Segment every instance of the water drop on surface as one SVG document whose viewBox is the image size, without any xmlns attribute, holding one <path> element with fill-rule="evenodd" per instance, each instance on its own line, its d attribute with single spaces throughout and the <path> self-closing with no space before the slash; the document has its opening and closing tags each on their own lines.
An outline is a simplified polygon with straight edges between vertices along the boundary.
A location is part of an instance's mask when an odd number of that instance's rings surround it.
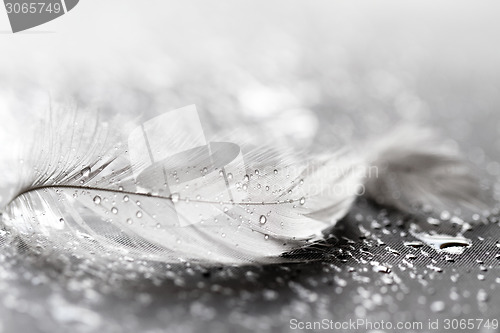
<svg viewBox="0 0 500 333">
<path fill-rule="evenodd" d="M 96 195 L 93 199 L 93 202 L 96 204 L 100 204 L 101 202 L 101 197 L 97 195 L 97 197 Z"/>
<path fill-rule="evenodd" d="M 488 293 L 483 289 L 482 289 L 478 291 L 477 296 L 477 300 L 482 303 L 487 302 L 488 300 Z"/>
<path fill-rule="evenodd" d="M 118 209 L 116 207 L 112 207 L 111 211 L 113 214 L 117 214 L 118 213 Z"/>
<path fill-rule="evenodd" d="M 269 239 L 269 235 L 266 234 L 264 237 L 265 240 L 268 240 Z"/>
<path fill-rule="evenodd" d="M 128 218 L 130 219 L 127 219 L 127 223 L 130 225 L 134 223 L 133 222 L 132 219 Z"/>
<path fill-rule="evenodd" d="M 140 218 L 143 216 L 143 213 L 140 211 L 137 211 L 136 215 L 139 219 Z"/>
<path fill-rule="evenodd" d="M 449 212 L 445 210 L 446 211 L 441 212 L 440 216 L 441 220 L 446 221 L 450 219 L 451 217 L 451 216 L 450 212 Z"/>
<path fill-rule="evenodd" d="M 418 248 L 419 248 L 423 246 L 423 243 L 419 241 L 413 241 L 411 242 L 404 242 L 404 245 L 409 247 Z"/>
<path fill-rule="evenodd" d="M 413 236 L 430 246 L 439 252 L 445 252 L 451 254 L 462 254 L 466 248 L 472 247 L 472 243 L 469 239 L 459 236 L 453 236 L 442 234 L 437 234 L 419 233 L 411 232 Z"/>
<path fill-rule="evenodd" d="M 278 174 L 278 170 L 276 168 L 274 171 L 274 174 Z"/>
<path fill-rule="evenodd" d="M 374 265 L 374 269 L 376 272 L 385 273 L 390 273 L 391 271 L 391 269 L 389 267 L 380 265 L 376 265 L 375 267 Z"/>
<path fill-rule="evenodd" d="M 299 201 L 300 205 L 304 205 L 306 201 L 305 197 L 301 197 Z"/>
<path fill-rule="evenodd" d="M 443 269 L 439 267 L 432 265 L 427 265 L 427 269 L 428 268 L 436 272 L 440 272 L 439 273 L 443 272 Z"/>
<path fill-rule="evenodd" d="M 428 217 L 430 218 L 427 218 L 427 222 L 432 225 L 440 225 L 441 221 L 438 219 L 432 217 Z"/>
<path fill-rule="evenodd" d="M 261 215 L 259 220 L 260 224 L 265 224 L 267 221 L 267 217 L 265 215 Z"/>
<path fill-rule="evenodd" d="M 179 193 L 173 193 L 171 196 L 171 198 L 172 202 L 176 203 L 180 200 L 180 196 Z"/>
<path fill-rule="evenodd" d="M 437 313 L 438 312 L 442 312 L 445 308 L 445 303 L 442 301 L 436 301 L 432 303 L 430 307 L 432 311 Z"/>
<path fill-rule="evenodd" d="M 124 203 L 125 202 L 128 202 L 129 200 L 128 194 L 127 196 L 126 194 L 123 198 Z"/>
</svg>

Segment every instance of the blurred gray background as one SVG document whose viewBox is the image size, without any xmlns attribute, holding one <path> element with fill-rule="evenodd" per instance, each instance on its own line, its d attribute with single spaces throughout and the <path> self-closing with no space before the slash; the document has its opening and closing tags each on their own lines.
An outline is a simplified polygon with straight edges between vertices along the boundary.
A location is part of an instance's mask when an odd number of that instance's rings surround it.
<svg viewBox="0 0 500 333">
<path fill-rule="evenodd" d="M 269 135 L 306 146 L 315 141 L 330 144 L 337 136 L 346 139 L 380 133 L 401 119 L 435 125 L 465 149 L 476 163 L 498 157 L 497 111 L 499 103 L 500 44 L 496 40 L 500 26 L 498 2 L 422 1 L 333 2 L 329 1 L 196 1 L 187 3 L 164 1 L 135 2 L 111 0 L 98 2 L 87 0 L 80 3 L 77 10 L 47 24 L 16 35 L 9 34 L 6 14 L 0 12 L 0 29 L 6 30 L 0 36 L 0 114 L 3 120 L 0 141 L 9 143 L 1 148 L 11 158 L 17 148 L 10 143 L 20 138 L 19 132 L 27 129 L 40 118 L 52 103 L 76 103 L 81 107 L 92 106 L 110 114 L 151 117 L 159 113 L 194 103 L 214 128 L 229 128 L 242 118 L 246 124 L 269 125 Z M 491 164 L 490 170 L 498 174 L 500 166 Z"/>
<path fill-rule="evenodd" d="M 499 192 L 500 156 L 500 4 L 496 1 L 288 1 L 164 1 L 82 0 L 76 8 L 59 19 L 26 32 L 11 35 L 5 12 L 0 8 L 0 170 L 0 201 L 5 203 L 15 182 L 19 151 L 36 125 L 50 107 L 68 104 L 101 109 L 105 118 L 119 115 L 149 118 L 165 111 L 196 103 L 210 132 L 231 128 L 240 122 L 263 133 L 263 142 L 281 142 L 296 148 L 323 149 L 338 147 L 343 143 L 379 135 L 401 120 L 433 126 L 460 149 L 485 177 L 485 186 Z M 166 327 L 187 331 L 202 328 L 206 317 L 212 330 L 258 327 L 263 330 L 277 328 L 285 330 L 289 313 L 309 315 L 309 301 L 300 284 L 290 288 L 300 297 L 279 296 L 283 311 L 275 303 L 269 313 L 279 312 L 283 316 L 281 324 L 259 312 L 261 327 L 237 310 L 228 327 L 220 320 L 226 316 L 205 303 L 191 303 L 191 294 L 176 294 L 171 308 L 154 307 L 153 320 L 135 308 L 117 307 L 108 322 L 98 313 L 104 305 L 115 304 L 113 300 L 71 303 L 72 296 L 49 284 L 40 297 L 30 295 L 38 288 L 14 286 L 5 276 L 15 276 L 13 272 L 0 269 L 0 292 L 4 300 L 0 305 L 0 313 L 8 323 L 22 323 L 24 311 L 31 313 L 27 326 L 43 323 L 41 330 L 51 330 L 60 322 L 82 331 L 97 329 L 119 330 L 122 316 L 129 328 L 147 327 L 139 318 L 148 318 L 151 331 L 160 331 Z M 312 317 L 334 315 L 316 294 L 317 310 Z M 346 304 L 345 311 L 335 310 L 338 317 L 357 311 L 363 316 L 367 312 Z M 352 303 L 367 293 L 352 286 Z M 49 302 L 48 312 L 33 305 L 43 299 Z M 7 297 L 14 289 L 20 304 Z M 242 300 L 242 296 L 235 301 L 225 300 L 228 308 Z M 127 300 L 134 298 L 140 309 L 141 301 L 133 292 Z M 189 317 L 202 318 L 190 327 Z M 218 298 L 205 294 L 205 299 L 215 303 Z M 381 314 L 399 307 L 392 303 L 393 308 L 383 308 Z M 59 312 L 62 307 L 69 307 L 74 312 Z M 430 307 L 424 303 L 420 305 L 424 313 Z M 277 268 L 275 274 L 290 274 Z M 151 295 L 145 292 L 145 305 Z M 249 304 L 244 310 L 255 309 Z M 414 312 L 408 304 L 408 313 Z"/>
</svg>

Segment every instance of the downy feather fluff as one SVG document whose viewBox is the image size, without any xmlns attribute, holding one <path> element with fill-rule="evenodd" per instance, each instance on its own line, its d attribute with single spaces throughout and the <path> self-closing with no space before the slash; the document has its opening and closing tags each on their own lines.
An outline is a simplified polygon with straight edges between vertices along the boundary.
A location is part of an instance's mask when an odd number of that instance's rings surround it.
<svg viewBox="0 0 500 333">
<path fill-rule="evenodd" d="M 97 116 L 82 112 L 56 113 L 43 125 L 21 168 L 23 181 L 17 194 L 5 208 L 3 223 L 28 244 L 36 245 L 44 240 L 47 252 L 68 253 L 75 257 L 87 259 L 99 264 L 99 260 L 118 261 L 144 260 L 168 263 L 187 261 L 209 264 L 232 263 L 259 263 L 283 261 L 281 254 L 322 238 L 322 231 L 332 226 L 347 213 L 357 197 L 366 188 L 367 194 L 381 203 L 410 211 L 414 204 L 423 203 L 441 208 L 456 204 L 471 207 L 479 204 L 476 199 L 478 185 L 468 176 L 462 162 L 456 157 L 433 149 L 425 130 L 414 130 L 410 136 L 402 136 L 400 132 L 393 133 L 357 153 L 350 149 L 304 160 L 276 147 L 246 150 L 233 142 L 207 142 L 200 127 L 195 107 L 190 106 L 155 117 L 128 132 L 125 139 L 116 129 L 123 127 L 121 122 L 111 126 L 101 122 Z M 381 172 L 374 179 L 365 172 L 370 165 L 380 166 Z M 450 166 L 458 172 L 447 173 Z"/>
</svg>

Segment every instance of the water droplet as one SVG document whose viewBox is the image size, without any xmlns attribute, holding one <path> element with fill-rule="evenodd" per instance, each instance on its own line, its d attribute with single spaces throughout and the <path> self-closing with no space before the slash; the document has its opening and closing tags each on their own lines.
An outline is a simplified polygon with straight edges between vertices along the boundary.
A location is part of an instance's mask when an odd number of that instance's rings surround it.
<svg viewBox="0 0 500 333">
<path fill-rule="evenodd" d="M 411 232 L 413 236 L 430 246 L 439 252 L 445 252 L 451 254 L 462 254 L 466 248 L 470 247 L 472 244 L 471 240 L 460 236 L 452 236 L 441 234 L 435 234 L 419 233 Z"/>
<path fill-rule="evenodd" d="M 267 221 L 267 217 L 265 215 L 261 215 L 259 220 L 260 224 L 265 224 Z"/>
<path fill-rule="evenodd" d="M 306 201 L 305 197 L 301 197 L 299 201 L 300 205 L 304 205 Z"/>
<path fill-rule="evenodd" d="M 445 308 L 445 303 L 442 301 L 436 301 L 432 303 L 430 307 L 433 312 L 442 312 Z"/>
<path fill-rule="evenodd" d="M 274 171 L 274 174 L 278 174 L 278 170 L 276 168 Z"/>
<path fill-rule="evenodd" d="M 102 199 L 101 198 L 101 197 L 97 195 L 97 197 L 96 195 L 93 199 L 93 202 L 96 204 L 100 204 Z"/>
<path fill-rule="evenodd" d="M 130 219 L 127 219 L 127 223 L 130 225 L 134 223 L 133 222 L 132 219 L 128 218 Z"/>
<path fill-rule="evenodd" d="M 141 218 L 143 215 L 144 214 L 140 211 L 137 211 L 136 216 L 136 217 Z"/>
<path fill-rule="evenodd" d="M 136 201 L 136 205 L 139 206 L 141 206 L 141 202 L 140 201 Z"/>
<path fill-rule="evenodd" d="M 278 292 L 275 291 L 270 289 L 267 289 L 263 291 L 263 295 L 264 299 L 268 301 L 272 301 L 276 300 L 279 296 Z"/>
<path fill-rule="evenodd" d="M 228 173 L 227 176 L 228 180 L 232 180 L 233 178 L 233 174 L 232 173 Z"/>
<path fill-rule="evenodd" d="M 112 207 L 111 211 L 113 214 L 117 214 L 118 213 L 118 209 L 116 207 Z"/>
<path fill-rule="evenodd" d="M 64 222 L 66 221 L 62 218 L 60 218 L 59 222 L 62 224 L 66 223 Z"/>
<path fill-rule="evenodd" d="M 438 219 L 432 217 L 428 217 L 427 220 L 428 223 L 432 225 L 440 225 L 441 221 Z"/>
<path fill-rule="evenodd" d="M 442 268 L 432 265 L 427 265 L 427 269 L 428 268 L 432 270 L 440 273 L 443 272 Z"/>
<path fill-rule="evenodd" d="M 243 179 L 243 181 L 248 182 L 250 179 L 249 175 L 245 175 Z"/>
<path fill-rule="evenodd" d="M 89 167 L 85 167 L 85 168 L 81 170 L 81 176 L 86 177 L 86 178 L 90 176 L 91 170 L 91 168 Z"/>
<path fill-rule="evenodd" d="M 483 289 L 482 289 L 478 291 L 477 295 L 477 299 L 478 301 L 483 303 L 488 301 L 488 293 Z"/>
<path fill-rule="evenodd" d="M 375 267 L 374 265 L 374 269 L 376 272 L 385 273 L 390 273 L 391 271 L 391 269 L 389 267 L 380 265 L 376 265 Z"/>
<path fill-rule="evenodd" d="M 266 234 L 264 237 L 265 240 L 268 240 L 269 239 L 269 235 Z"/>
<path fill-rule="evenodd" d="M 418 248 L 422 247 L 423 245 L 423 243 L 419 241 L 413 241 L 411 242 L 405 242 L 404 245 L 409 247 Z"/>
<path fill-rule="evenodd" d="M 258 175 L 260 174 L 259 170 L 255 170 L 255 175 L 259 176 Z"/>
<path fill-rule="evenodd" d="M 179 193 L 172 193 L 171 198 L 172 202 L 176 203 L 180 200 L 180 196 Z"/>
<path fill-rule="evenodd" d="M 130 201 L 129 200 L 129 196 L 127 195 L 126 195 L 123 197 L 123 201 L 126 202 Z"/>
<path fill-rule="evenodd" d="M 449 212 L 445 210 L 446 211 L 443 211 L 440 215 L 441 220 L 446 221 L 450 219 L 451 217 L 451 216 L 450 212 Z"/>
</svg>

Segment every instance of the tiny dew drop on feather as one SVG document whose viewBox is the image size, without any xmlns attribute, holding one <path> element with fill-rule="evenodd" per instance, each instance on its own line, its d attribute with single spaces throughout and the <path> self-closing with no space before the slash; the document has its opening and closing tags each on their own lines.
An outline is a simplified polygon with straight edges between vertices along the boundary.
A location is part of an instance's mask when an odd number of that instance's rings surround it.
<svg viewBox="0 0 500 333">
<path fill-rule="evenodd" d="M 91 172 L 91 168 L 90 167 L 86 167 L 81 170 L 81 176 L 87 178 L 89 177 Z"/>
</svg>

